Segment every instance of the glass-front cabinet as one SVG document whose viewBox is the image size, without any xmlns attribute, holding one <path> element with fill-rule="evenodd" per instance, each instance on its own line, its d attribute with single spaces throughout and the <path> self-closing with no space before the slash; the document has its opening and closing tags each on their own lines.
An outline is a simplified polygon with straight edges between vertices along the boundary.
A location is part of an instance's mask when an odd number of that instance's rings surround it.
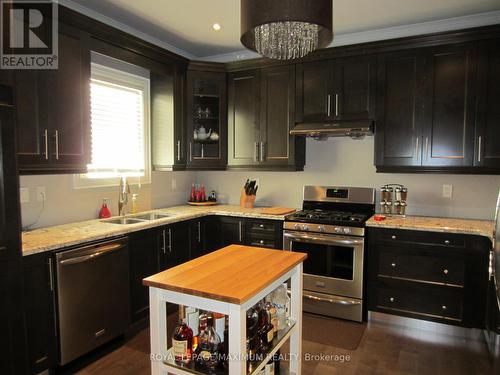
<svg viewBox="0 0 500 375">
<path fill-rule="evenodd" d="M 226 72 L 192 70 L 190 66 L 187 77 L 187 137 L 188 143 L 187 148 L 188 154 L 187 167 L 193 169 L 225 169 L 227 155 L 227 145 L 226 84 Z"/>
</svg>

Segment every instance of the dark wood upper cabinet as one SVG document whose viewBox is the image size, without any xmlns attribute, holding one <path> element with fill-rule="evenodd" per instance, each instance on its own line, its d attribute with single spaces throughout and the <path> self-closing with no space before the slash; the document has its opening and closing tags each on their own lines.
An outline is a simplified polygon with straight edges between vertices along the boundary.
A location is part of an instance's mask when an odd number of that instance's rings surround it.
<svg viewBox="0 0 500 375">
<path fill-rule="evenodd" d="M 376 67 L 377 61 L 375 56 L 356 56 L 346 58 L 298 64 L 296 70 L 296 122 L 315 122 L 337 120 L 373 119 L 375 115 L 376 79 Z"/>
<path fill-rule="evenodd" d="M 323 61 L 319 62 L 314 62 L 297 64 L 296 69 L 296 111 L 295 122 L 318 121 L 322 121 L 330 119 L 332 114 L 332 98 L 333 74 L 333 66 L 331 61 Z"/>
<path fill-rule="evenodd" d="M 375 115 L 376 102 L 376 92 L 377 60 L 375 56 L 355 56 L 357 57 L 345 58 L 335 60 L 335 70 L 333 102 L 334 108 L 332 109 L 335 114 L 335 118 L 344 120 L 369 119 L 373 119 Z"/>
<path fill-rule="evenodd" d="M 500 164 L 500 67 L 500 38 L 483 44 L 480 52 L 478 64 L 478 83 L 477 87 L 478 97 L 478 101 L 476 121 L 475 150 L 474 165 L 476 166 L 492 168 L 493 167 L 499 168 Z"/>
<path fill-rule="evenodd" d="M 425 117 L 425 125 L 423 135 L 423 155 L 422 166 L 459 167 L 472 166 L 473 158 L 473 143 L 475 120 L 475 95 L 476 51 L 471 44 L 449 47 L 438 47 L 426 56 L 425 71 L 426 82 L 424 95 Z"/>
<path fill-rule="evenodd" d="M 254 166 L 259 164 L 259 157 L 258 159 L 260 136 L 260 70 L 250 70 L 230 74 L 228 80 L 228 165 L 233 167 L 250 166 Z"/>
<path fill-rule="evenodd" d="M 47 71 L 16 72 L 15 77 L 19 169 L 21 173 L 80 173 L 85 171 L 91 157 L 90 120 L 90 61 L 89 34 L 60 22 L 59 27 L 59 42 L 58 69 Z"/>
<path fill-rule="evenodd" d="M 201 71 L 189 69 L 187 75 L 187 124 L 188 156 L 187 165 L 189 169 L 225 169 L 227 156 L 227 111 L 226 88 L 226 75 L 224 71 L 219 72 L 211 71 Z"/>
<path fill-rule="evenodd" d="M 422 145 L 420 140 L 424 124 L 423 111 L 423 65 L 424 59 L 422 55 L 415 51 L 381 55 L 378 62 L 377 97 L 377 117 L 375 137 L 375 165 L 380 166 L 421 166 L 421 159 Z"/>
</svg>

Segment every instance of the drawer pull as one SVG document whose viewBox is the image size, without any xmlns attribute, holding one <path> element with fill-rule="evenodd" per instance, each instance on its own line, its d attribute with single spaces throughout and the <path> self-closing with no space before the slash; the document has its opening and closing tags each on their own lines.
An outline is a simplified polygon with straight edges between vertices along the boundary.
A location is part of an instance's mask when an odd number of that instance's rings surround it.
<svg viewBox="0 0 500 375">
<path fill-rule="evenodd" d="M 395 268 L 396 267 L 396 263 L 391 263 L 391 267 Z"/>
<path fill-rule="evenodd" d="M 264 244 L 264 240 L 260 240 L 260 242 L 259 240 L 260 244 Z"/>
<path fill-rule="evenodd" d="M 447 306 L 446 305 L 442 305 L 442 310 L 447 310 Z"/>
<path fill-rule="evenodd" d="M 391 302 L 395 302 L 395 298 L 394 297 L 390 297 L 389 300 Z"/>
<path fill-rule="evenodd" d="M 391 237 L 394 241 L 397 237 L 395 235 L 392 235 Z"/>
<path fill-rule="evenodd" d="M 449 240 L 445 240 L 444 242 L 447 246 L 448 244 L 449 246 L 450 242 Z"/>
<path fill-rule="evenodd" d="M 260 224 L 259 226 L 260 228 L 264 228 L 264 224 Z"/>
<path fill-rule="evenodd" d="M 446 276 L 449 272 L 448 269 L 444 269 L 443 272 Z"/>
</svg>

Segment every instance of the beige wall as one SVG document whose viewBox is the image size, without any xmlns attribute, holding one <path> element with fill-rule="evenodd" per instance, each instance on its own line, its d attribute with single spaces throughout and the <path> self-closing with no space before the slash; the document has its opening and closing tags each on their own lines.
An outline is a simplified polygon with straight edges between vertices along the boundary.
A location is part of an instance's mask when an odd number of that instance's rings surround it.
<svg viewBox="0 0 500 375">
<path fill-rule="evenodd" d="M 208 192 L 215 188 L 221 202 L 239 204 L 240 190 L 246 178 L 260 178 L 260 184 L 256 204 L 300 207 L 302 200 L 302 187 L 307 184 L 316 185 L 333 185 L 379 187 L 387 183 L 401 183 L 409 188 L 409 214 L 488 219 L 493 218 L 496 199 L 500 185 L 500 176 L 409 174 L 377 174 L 373 165 L 373 137 L 369 137 L 364 140 L 356 141 L 346 138 L 331 139 L 324 142 L 307 139 L 307 164 L 304 172 L 235 172 L 231 171 L 217 172 L 152 172 L 152 184 L 140 187 L 132 186 L 132 193 L 139 192 L 139 208 L 143 210 L 185 203 L 192 182 L 204 182 Z M 23 227 L 35 222 L 42 205 L 36 201 L 35 192 L 36 186 L 46 186 L 47 202 L 38 222 L 34 227 L 41 227 L 96 218 L 103 197 L 111 198 L 112 213 L 116 213 L 117 197 L 118 188 L 74 189 L 72 175 L 50 176 L 21 176 L 21 186 L 30 188 L 31 203 L 21 204 Z M 453 199 L 442 198 L 442 184 L 453 184 Z M 172 188 L 174 179 L 176 188 Z"/>
<path fill-rule="evenodd" d="M 373 165 L 373 136 L 357 141 L 346 138 L 331 139 L 323 142 L 307 139 L 307 155 L 305 172 L 198 172 L 197 179 L 206 183 L 208 187 L 216 189 L 221 199 L 225 202 L 238 204 L 241 186 L 247 178 L 259 178 L 261 186 L 258 191 L 256 205 L 280 205 L 300 208 L 302 200 L 302 187 L 307 184 L 314 185 L 334 185 L 374 187 L 378 189 L 386 183 L 401 183 L 409 188 L 409 214 L 488 219 L 493 219 L 496 200 L 500 186 L 500 176 L 493 176 L 429 174 L 377 174 Z M 453 199 L 442 198 L 442 184 L 453 184 Z"/>
</svg>

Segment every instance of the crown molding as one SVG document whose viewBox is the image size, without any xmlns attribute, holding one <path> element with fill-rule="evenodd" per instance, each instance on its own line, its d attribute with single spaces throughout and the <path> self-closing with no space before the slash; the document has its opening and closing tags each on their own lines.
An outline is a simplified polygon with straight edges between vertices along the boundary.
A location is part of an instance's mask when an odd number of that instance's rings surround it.
<svg viewBox="0 0 500 375">
<path fill-rule="evenodd" d="M 145 41 L 172 52 L 191 60 L 196 60 L 200 58 L 182 49 L 172 45 L 152 36 L 113 19 L 80 4 L 76 3 L 71 0 L 58 0 L 58 4 L 59 4 L 84 15 L 132 35 Z"/>
<path fill-rule="evenodd" d="M 342 34 L 335 35 L 333 41 L 327 48 L 391 39 L 450 31 L 491 25 L 500 24 L 500 11 L 489 12 L 476 14 L 439 20 L 406 25 L 402 26 L 396 26 L 385 28 L 359 32 Z M 199 60 L 225 63 L 262 57 L 255 52 L 248 50 L 241 50 L 233 52 L 222 54 L 203 57 L 198 58 Z"/>
</svg>

